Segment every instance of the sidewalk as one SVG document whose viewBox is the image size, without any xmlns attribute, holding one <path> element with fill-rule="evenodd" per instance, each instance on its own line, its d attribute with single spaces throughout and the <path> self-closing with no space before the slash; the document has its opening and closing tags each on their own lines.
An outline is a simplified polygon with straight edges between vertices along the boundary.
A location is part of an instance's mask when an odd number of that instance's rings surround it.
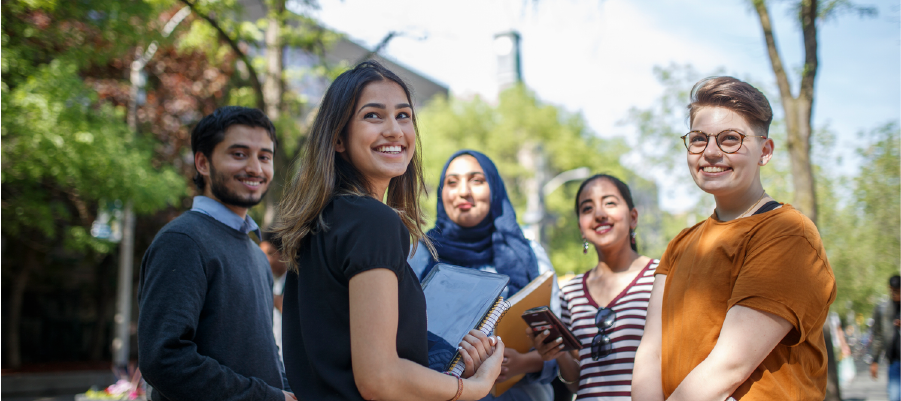
<svg viewBox="0 0 901 401">
<path fill-rule="evenodd" d="M 102 386 L 112 383 L 113 377 L 110 372 L 61 372 L 52 374 L 35 374 L 7 375 L 3 376 L 3 392 L 2 397 L 4 401 L 74 401 L 76 393 L 82 393 L 93 385 Z M 858 361 L 857 366 L 857 374 L 850 384 L 841 389 L 843 401 L 887 401 L 887 368 L 884 364 L 880 366 L 879 380 L 874 380 L 869 376 L 869 366 Z"/>
<path fill-rule="evenodd" d="M 93 386 L 101 389 L 115 382 L 115 377 L 110 370 L 105 371 L 80 371 L 37 373 L 22 373 L 6 374 L 2 376 L 2 400 L 7 401 L 45 400 L 50 401 L 74 400 L 74 394 L 83 393 Z"/>
<path fill-rule="evenodd" d="M 856 366 L 857 368 L 857 374 L 850 384 L 841 389 L 841 394 L 844 401 L 887 401 L 887 366 L 881 363 L 878 380 L 874 380 L 870 375 L 868 365 L 858 361 Z"/>
</svg>

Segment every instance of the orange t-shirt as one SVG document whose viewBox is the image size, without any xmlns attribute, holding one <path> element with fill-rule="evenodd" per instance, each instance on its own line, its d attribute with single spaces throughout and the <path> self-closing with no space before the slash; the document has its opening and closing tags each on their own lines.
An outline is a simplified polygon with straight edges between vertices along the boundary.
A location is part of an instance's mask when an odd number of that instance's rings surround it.
<svg viewBox="0 0 901 401">
<path fill-rule="evenodd" d="M 741 401 L 802 400 L 822 400 L 825 395 L 827 365 L 826 348 L 822 328 L 830 306 L 836 295 L 835 279 L 817 230 L 811 221 L 788 204 L 776 210 L 726 222 L 720 221 L 714 216 L 682 232 L 670 242 L 655 274 L 667 275 L 662 303 L 662 332 L 661 365 L 662 385 L 665 397 L 669 397 L 686 376 L 709 355 L 717 341 L 727 312 L 734 304 L 775 314 L 790 322 L 793 328 L 735 392 L 731 395 Z"/>
</svg>

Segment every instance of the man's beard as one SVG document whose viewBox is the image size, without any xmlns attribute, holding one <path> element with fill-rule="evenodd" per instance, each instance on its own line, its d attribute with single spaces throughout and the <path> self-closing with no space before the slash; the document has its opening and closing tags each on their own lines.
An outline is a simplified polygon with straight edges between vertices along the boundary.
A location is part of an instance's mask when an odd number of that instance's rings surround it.
<svg viewBox="0 0 901 401">
<path fill-rule="evenodd" d="M 267 187 L 265 191 L 261 194 L 259 198 L 255 200 L 251 199 L 243 199 L 233 192 L 229 190 L 226 183 L 229 177 L 224 174 L 218 174 L 211 164 L 210 168 L 211 178 L 211 193 L 221 202 L 224 204 L 245 208 L 250 208 L 260 203 L 267 193 L 269 188 Z"/>
</svg>

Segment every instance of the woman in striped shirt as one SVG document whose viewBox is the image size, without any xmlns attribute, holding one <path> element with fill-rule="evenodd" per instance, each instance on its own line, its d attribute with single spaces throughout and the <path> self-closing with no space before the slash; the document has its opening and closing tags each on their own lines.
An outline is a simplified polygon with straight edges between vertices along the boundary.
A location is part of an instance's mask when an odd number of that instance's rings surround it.
<svg viewBox="0 0 901 401">
<path fill-rule="evenodd" d="M 591 270 L 572 279 L 561 289 L 562 319 L 584 346 L 580 351 L 562 352 L 562 338 L 554 339 L 545 345 L 548 332 L 539 333 L 532 338 L 536 348 L 545 360 L 556 359 L 560 368 L 559 376 L 569 389 L 577 394 L 577 400 L 630 400 L 632 375 L 635 353 L 642 337 L 649 298 L 658 261 L 638 254 L 635 241 L 638 212 L 635 208 L 628 186 L 615 177 L 601 174 L 589 178 L 582 183 L 577 194 L 575 206 L 584 243 L 585 254 L 593 246 L 598 257 L 597 265 Z"/>
</svg>

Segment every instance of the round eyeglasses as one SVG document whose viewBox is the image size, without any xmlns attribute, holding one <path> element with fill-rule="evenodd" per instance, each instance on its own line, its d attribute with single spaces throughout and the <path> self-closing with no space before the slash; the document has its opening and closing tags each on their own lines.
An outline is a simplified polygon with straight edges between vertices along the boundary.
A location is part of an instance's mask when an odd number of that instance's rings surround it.
<svg viewBox="0 0 901 401">
<path fill-rule="evenodd" d="M 699 154 L 703 152 L 708 145 L 710 137 L 714 137 L 717 144 L 721 151 L 727 154 L 732 154 L 738 151 L 741 147 L 745 137 L 757 137 L 766 138 L 766 136 L 752 135 L 747 135 L 734 130 L 725 130 L 715 135 L 710 135 L 698 130 L 694 130 L 682 136 L 684 144 L 690 154 Z"/>
<path fill-rule="evenodd" d="M 591 358 L 596 361 L 611 354 L 613 350 L 613 344 L 607 332 L 608 329 L 612 328 L 616 318 L 615 312 L 611 309 L 601 307 L 598 311 L 595 317 L 595 324 L 598 329 L 598 333 L 593 339 L 591 345 Z"/>
</svg>

